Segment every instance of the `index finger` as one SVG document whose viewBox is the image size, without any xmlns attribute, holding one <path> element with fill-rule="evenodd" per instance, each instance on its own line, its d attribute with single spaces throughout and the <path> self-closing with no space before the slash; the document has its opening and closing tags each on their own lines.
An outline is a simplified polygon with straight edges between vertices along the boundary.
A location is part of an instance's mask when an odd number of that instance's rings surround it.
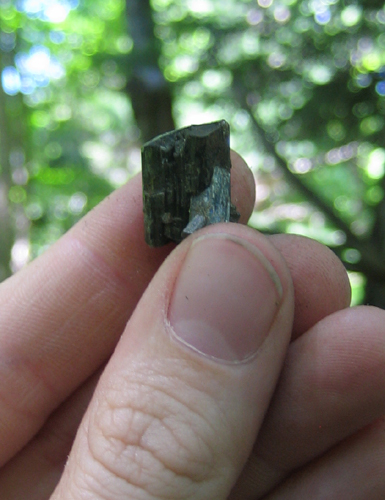
<svg viewBox="0 0 385 500">
<path fill-rule="evenodd" d="M 0 286 L 0 444 L 0 466 L 14 455 L 37 432 L 53 409 L 65 399 L 108 358 L 146 286 L 161 263 L 174 246 L 170 245 L 159 249 L 149 248 L 144 241 L 141 178 L 138 174 L 126 185 L 112 194 L 82 220 L 44 254 Z M 251 173 L 238 155 L 232 155 L 233 171 L 233 199 L 245 222 L 248 218 L 254 205 L 254 186 Z"/>
</svg>

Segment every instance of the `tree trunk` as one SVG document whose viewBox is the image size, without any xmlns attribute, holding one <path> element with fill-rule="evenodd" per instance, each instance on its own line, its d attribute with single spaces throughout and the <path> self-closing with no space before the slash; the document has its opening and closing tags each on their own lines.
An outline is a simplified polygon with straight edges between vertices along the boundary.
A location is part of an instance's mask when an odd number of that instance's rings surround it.
<svg viewBox="0 0 385 500">
<path fill-rule="evenodd" d="M 9 211 L 8 202 L 8 186 L 1 177 L 0 184 L 0 281 L 2 281 L 11 275 L 10 262 L 11 252 L 14 241 L 13 227 Z"/>
<path fill-rule="evenodd" d="M 385 199 L 383 199 L 377 207 L 375 224 L 374 225 L 370 242 L 372 246 L 376 248 L 379 254 L 384 256 L 384 262 L 385 260 Z M 376 306 L 385 309 L 385 282 L 382 276 L 378 278 L 372 277 L 368 277 L 365 289 L 365 298 L 364 303 L 370 305 Z M 385 178 L 382 183 L 382 188 L 385 189 Z"/>
<path fill-rule="evenodd" d="M 130 59 L 132 67 L 127 89 L 130 96 L 137 124 L 141 132 L 142 141 L 145 142 L 160 134 L 175 128 L 172 112 L 172 97 L 169 85 L 159 67 L 160 45 L 154 34 L 154 22 L 152 16 L 152 11 L 149 0 L 126 0 L 126 9 L 130 34 L 133 38 L 134 46 Z"/>
</svg>

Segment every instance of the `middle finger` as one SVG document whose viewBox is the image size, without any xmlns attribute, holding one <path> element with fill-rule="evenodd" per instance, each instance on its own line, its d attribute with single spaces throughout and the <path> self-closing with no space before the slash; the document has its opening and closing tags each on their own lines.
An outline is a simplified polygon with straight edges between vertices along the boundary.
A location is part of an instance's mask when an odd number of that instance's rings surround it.
<svg viewBox="0 0 385 500">
<path fill-rule="evenodd" d="M 385 344 L 383 332 L 385 317 L 385 310 L 363 306 L 338 312 L 324 319 L 290 345 L 282 374 L 251 457 L 230 499 L 255 500 L 263 497 L 293 471 L 318 457 L 341 441 L 385 414 Z"/>
</svg>

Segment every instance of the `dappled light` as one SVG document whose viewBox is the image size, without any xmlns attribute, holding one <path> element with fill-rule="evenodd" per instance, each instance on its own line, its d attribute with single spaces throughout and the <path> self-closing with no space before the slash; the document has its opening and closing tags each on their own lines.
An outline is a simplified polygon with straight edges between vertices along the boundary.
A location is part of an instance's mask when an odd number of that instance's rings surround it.
<svg viewBox="0 0 385 500">
<path fill-rule="evenodd" d="M 70 11 L 78 6 L 78 0 L 17 0 L 16 4 L 19 11 L 27 13 L 28 17 L 54 23 L 60 23 L 65 21 Z"/>
<path fill-rule="evenodd" d="M 365 283 L 356 272 L 369 256 L 361 249 L 363 239 L 369 241 L 379 223 L 380 207 L 384 201 L 385 155 L 385 6 L 378 4 L 350 4 L 337 0 L 154 0 L 148 3 L 135 0 L 19 0 L 0 3 L 0 31 L 2 104 L 8 125 L 0 124 L 9 151 L 2 151 L 2 175 L 7 186 L 9 208 L 17 213 L 20 229 L 14 229 L 10 240 L 14 270 L 43 250 L 114 188 L 121 185 L 140 169 L 141 142 L 169 128 L 225 118 L 231 125 L 231 144 L 249 162 L 257 183 L 256 207 L 250 224 L 268 232 L 287 231 L 312 236 L 331 246 L 355 274 L 356 290 Z"/>
</svg>

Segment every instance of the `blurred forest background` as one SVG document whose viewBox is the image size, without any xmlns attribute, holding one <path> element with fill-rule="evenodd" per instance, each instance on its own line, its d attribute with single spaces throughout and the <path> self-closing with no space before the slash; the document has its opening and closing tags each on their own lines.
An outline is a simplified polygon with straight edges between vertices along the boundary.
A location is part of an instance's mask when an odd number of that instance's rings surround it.
<svg viewBox="0 0 385 500">
<path fill-rule="evenodd" d="M 139 170 L 141 143 L 172 128 L 224 118 L 231 124 L 231 146 L 244 156 L 255 174 L 258 200 L 250 224 L 263 231 L 296 233 L 310 236 L 330 246 L 348 267 L 354 293 L 353 303 L 365 302 L 385 307 L 385 41 L 385 10 L 384 1 L 305 0 L 0 0 L 0 251 L 0 281 L 40 253 L 105 196 Z"/>
</svg>

